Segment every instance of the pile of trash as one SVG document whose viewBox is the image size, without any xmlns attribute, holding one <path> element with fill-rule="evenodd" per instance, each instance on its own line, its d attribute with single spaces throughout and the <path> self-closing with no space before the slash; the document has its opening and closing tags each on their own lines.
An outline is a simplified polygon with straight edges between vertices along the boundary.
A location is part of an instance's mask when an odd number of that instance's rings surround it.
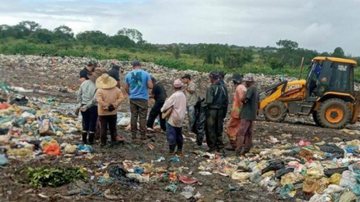
<svg viewBox="0 0 360 202">
<path fill-rule="evenodd" d="M 78 154 L 91 153 L 93 149 L 90 145 L 74 145 L 66 142 L 78 139 L 77 133 L 81 127 L 80 123 L 70 115 L 68 110 L 58 103 L 52 98 L 34 98 L 20 97 L 22 98 L 13 100 L 9 103 L 5 102 L 1 103 L 0 116 L 0 166 L 4 166 L 8 164 L 10 159 L 24 161 L 33 159 L 43 155 L 58 156 L 65 154 Z"/>
<path fill-rule="evenodd" d="M 307 140 L 302 140 L 296 144 L 277 144 L 268 149 L 259 149 L 255 148 L 245 157 L 228 157 L 224 158 L 220 156 L 202 152 L 198 152 L 198 155 L 206 156 L 208 159 L 200 163 L 198 169 L 200 175 L 208 175 L 217 174 L 228 177 L 242 184 L 251 183 L 255 183 L 263 187 L 269 192 L 276 192 L 281 199 L 290 199 L 299 198 L 309 200 L 313 202 L 326 201 L 349 201 L 360 197 L 360 140 L 355 139 L 347 142 L 329 143 L 321 142 L 313 144 Z"/>
</svg>

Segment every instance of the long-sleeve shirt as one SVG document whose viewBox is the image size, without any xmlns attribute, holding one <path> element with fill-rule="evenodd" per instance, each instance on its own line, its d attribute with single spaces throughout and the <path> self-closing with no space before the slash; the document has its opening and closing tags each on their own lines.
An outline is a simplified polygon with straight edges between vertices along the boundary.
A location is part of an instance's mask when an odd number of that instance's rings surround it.
<svg viewBox="0 0 360 202">
<path fill-rule="evenodd" d="M 245 99 L 246 92 L 247 90 L 244 84 L 241 84 L 237 86 L 234 94 L 232 107 L 231 112 L 231 117 L 239 119 L 240 117 L 241 107 L 242 109 L 244 99 Z"/>
<path fill-rule="evenodd" d="M 211 84 L 208 88 L 206 93 L 206 97 L 205 101 L 209 109 L 222 109 L 227 108 L 228 102 L 228 93 L 226 87 L 219 82 L 218 82 Z"/>
<path fill-rule="evenodd" d="M 116 87 L 109 89 L 98 89 L 96 93 L 96 99 L 98 103 L 98 115 L 101 116 L 111 115 L 115 115 L 117 114 L 117 110 L 116 110 L 120 105 L 123 100 L 124 100 L 124 96 L 120 89 Z M 111 103 L 114 106 L 115 110 L 111 111 L 108 110 L 108 108 Z"/>
<path fill-rule="evenodd" d="M 161 112 L 164 112 L 170 108 L 173 107 L 172 112 L 168 120 L 168 122 L 171 126 L 176 127 L 182 127 L 184 119 L 185 119 L 186 111 L 186 97 L 183 91 L 179 90 L 175 92 L 165 101 L 165 102 L 162 108 L 161 107 Z"/>
<path fill-rule="evenodd" d="M 96 105 L 96 100 L 95 95 L 96 91 L 96 87 L 94 82 L 90 80 L 86 80 L 81 84 L 79 89 L 77 93 L 77 100 L 79 104 L 79 106 L 83 106 L 84 107 L 89 108 L 95 105 Z"/>
</svg>

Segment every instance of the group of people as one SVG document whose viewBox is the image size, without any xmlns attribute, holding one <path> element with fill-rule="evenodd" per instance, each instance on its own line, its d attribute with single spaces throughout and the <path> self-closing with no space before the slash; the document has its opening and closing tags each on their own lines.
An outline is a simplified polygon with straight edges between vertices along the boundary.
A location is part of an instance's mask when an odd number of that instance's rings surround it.
<svg viewBox="0 0 360 202">
<path fill-rule="evenodd" d="M 83 144 L 94 144 L 95 131 L 100 131 L 101 146 L 107 145 L 107 132 L 109 128 L 111 139 L 111 145 L 118 144 L 118 139 L 116 126 L 117 120 L 117 109 L 125 98 L 124 91 L 129 96 L 131 119 L 131 136 L 134 141 L 141 141 L 152 137 L 152 133 L 155 120 L 158 118 L 161 128 L 166 134 L 170 153 L 182 155 L 184 139 L 183 134 L 183 127 L 187 113 L 188 121 L 188 133 L 197 135 L 197 145 L 202 146 L 204 131 L 209 152 L 220 151 L 224 149 L 233 150 L 242 155 L 248 152 L 252 146 L 252 126 L 257 114 L 258 104 L 258 96 L 253 77 L 249 76 L 244 78 L 238 74 L 233 74 L 233 82 L 236 87 L 227 130 L 230 145 L 225 147 L 223 141 L 224 120 L 227 114 L 229 99 L 228 91 L 224 79 L 224 72 L 212 72 L 208 75 L 211 85 L 207 88 L 205 98 L 201 99 L 198 95 L 198 90 L 190 75 L 187 74 L 173 82 L 174 93 L 168 97 L 164 86 L 155 79 L 150 73 L 143 69 L 139 61 L 134 61 L 132 65 L 133 69 L 125 75 L 123 88 L 120 82 L 120 66 L 113 64 L 111 70 L 107 71 L 90 62 L 80 73 L 81 84 L 78 93 L 78 110 L 82 115 L 83 127 L 82 138 Z M 155 99 L 154 103 L 148 115 L 148 107 L 149 99 Z"/>
</svg>

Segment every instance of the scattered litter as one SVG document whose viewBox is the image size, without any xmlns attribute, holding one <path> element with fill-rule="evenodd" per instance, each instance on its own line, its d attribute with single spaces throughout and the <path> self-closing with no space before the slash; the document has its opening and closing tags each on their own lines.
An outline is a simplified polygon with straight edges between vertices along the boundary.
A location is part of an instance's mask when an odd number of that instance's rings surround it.
<svg viewBox="0 0 360 202">
<path fill-rule="evenodd" d="M 167 191 L 171 192 L 176 193 L 177 187 L 177 185 L 172 183 L 173 184 L 169 184 L 169 185 L 165 187 L 165 191 Z"/>
<path fill-rule="evenodd" d="M 194 178 L 192 178 L 185 176 L 179 176 L 178 180 L 179 178 L 179 182 L 180 181 L 185 184 L 194 184 L 198 182 L 198 180 Z"/>
</svg>

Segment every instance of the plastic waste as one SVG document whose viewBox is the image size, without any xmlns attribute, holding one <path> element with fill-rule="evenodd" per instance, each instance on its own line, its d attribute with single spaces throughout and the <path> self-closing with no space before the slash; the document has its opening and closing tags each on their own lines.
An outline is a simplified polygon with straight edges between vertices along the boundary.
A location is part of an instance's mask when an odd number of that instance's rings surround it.
<svg viewBox="0 0 360 202">
<path fill-rule="evenodd" d="M 298 146 L 303 147 L 311 145 L 311 142 L 306 140 L 300 140 L 297 144 Z"/>
<path fill-rule="evenodd" d="M 177 185 L 172 183 L 173 184 L 169 184 L 169 185 L 165 187 L 165 191 L 167 191 L 171 192 L 176 193 L 177 187 Z"/>
<path fill-rule="evenodd" d="M 324 172 L 324 174 L 328 177 L 332 176 L 332 175 L 336 174 L 336 173 L 341 175 L 344 171 L 348 170 L 348 167 L 339 167 L 341 168 L 326 169 Z"/>
<path fill-rule="evenodd" d="M 331 153 L 331 158 L 343 158 L 344 156 L 344 150 L 340 148 L 335 145 L 331 144 L 327 144 L 319 146 L 320 150 L 324 152 Z"/>
<path fill-rule="evenodd" d="M 139 174 L 140 174 L 140 175 L 144 173 L 144 169 L 140 167 L 135 167 L 134 169 L 134 173 Z"/>
<path fill-rule="evenodd" d="M 178 156 L 174 156 L 170 158 L 169 161 L 173 163 L 176 163 L 180 162 L 180 158 Z"/>
<path fill-rule="evenodd" d="M 56 140 L 52 140 L 49 142 L 44 142 L 42 143 L 42 147 L 43 153 L 50 155 L 54 155 L 57 156 L 61 155 L 61 150 L 60 146 L 57 142 Z"/>
<path fill-rule="evenodd" d="M 163 156 L 159 157 L 156 161 L 155 159 L 155 162 L 161 162 L 166 160 L 165 157 L 161 157 Z"/>
<path fill-rule="evenodd" d="M 200 171 L 199 174 L 204 176 L 208 176 L 212 175 L 212 173 L 207 171 Z"/>
<path fill-rule="evenodd" d="M 339 185 L 340 183 L 340 182 L 342 175 L 338 173 L 334 173 L 329 179 L 330 184 L 332 184 Z"/>
<path fill-rule="evenodd" d="M 281 169 L 276 171 L 275 176 L 275 177 L 279 179 L 284 175 L 286 174 L 294 171 L 294 168 L 283 168 Z"/>
<path fill-rule="evenodd" d="M 189 186 L 185 186 L 183 189 L 183 191 L 179 194 L 183 195 L 186 199 L 191 199 L 189 198 L 193 197 L 193 193 L 195 189 L 194 187 L 187 185 Z"/>
<path fill-rule="evenodd" d="M 327 187 L 329 183 L 329 180 L 326 178 L 317 179 L 309 177 L 306 177 L 303 183 L 303 192 L 312 194 L 313 193 L 323 193 L 323 192 Z"/>
<path fill-rule="evenodd" d="M 198 180 L 194 178 L 192 178 L 185 176 L 180 176 L 178 177 L 179 181 L 180 181 L 185 184 L 194 184 L 198 182 Z"/>
<path fill-rule="evenodd" d="M 139 181 L 141 183 L 146 183 L 150 181 L 150 179 L 149 175 L 142 175 L 135 173 L 130 173 L 126 174 L 126 178 L 127 177 L 131 179 L 135 179 Z"/>
<path fill-rule="evenodd" d="M 104 185 L 104 186 L 112 184 L 114 181 L 115 180 L 111 177 L 110 177 L 108 173 L 106 173 L 102 176 L 100 176 L 97 182 L 102 185 Z"/>
<path fill-rule="evenodd" d="M 346 188 L 351 188 L 355 186 L 356 184 L 356 179 L 352 172 L 350 171 L 344 171 L 342 174 L 341 178 L 340 183 L 339 185 Z"/>
<path fill-rule="evenodd" d="M 346 152 L 346 153 L 350 153 L 353 154 L 357 152 L 358 152 L 359 148 L 358 146 L 348 145 L 344 148 Z"/>
<path fill-rule="evenodd" d="M 75 154 L 77 150 L 77 146 L 75 145 L 67 144 L 64 149 L 64 152 L 67 154 Z"/>
<path fill-rule="evenodd" d="M 291 173 L 288 173 L 281 177 L 281 182 L 280 180 L 281 185 L 294 184 L 298 182 L 300 182 L 304 180 L 304 178 L 301 174 L 297 173 L 289 172 Z"/>
<path fill-rule="evenodd" d="M 9 103 L 3 102 L 1 103 L 0 104 L 0 110 L 8 109 L 11 105 L 7 104 Z"/>
<path fill-rule="evenodd" d="M 3 166 L 8 164 L 8 160 L 4 154 L 0 154 L 0 166 Z"/>
<path fill-rule="evenodd" d="M 92 153 L 94 151 L 92 146 L 90 145 L 83 145 L 81 144 L 77 146 L 77 149 L 79 153 Z"/>
<path fill-rule="evenodd" d="M 318 193 L 314 194 L 310 199 L 309 202 L 331 202 L 332 200 L 331 196 L 327 194 L 316 194 Z"/>
<path fill-rule="evenodd" d="M 339 202 L 345 202 L 356 201 L 357 199 L 356 195 L 350 191 L 347 191 L 343 193 L 340 197 Z"/>
<path fill-rule="evenodd" d="M 338 185 L 334 184 L 330 184 L 324 191 L 324 193 L 330 194 L 335 193 L 341 192 L 346 189 Z"/>
<path fill-rule="evenodd" d="M 168 176 L 168 179 L 173 182 L 177 181 L 178 177 L 177 179 L 177 175 L 176 172 L 170 172 Z"/>
<path fill-rule="evenodd" d="M 284 185 L 282 188 L 281 186 L 280 193 L 280 197 L 283 199 L 291 198 L 295 196 L 296 192 L 296 190 L 295 190 L 293 185 L 291 184 L 288 184 Z"/>
<path fill-rule="evenodd" d="M 250 173 L 248 172 L 240 172 L 236 171 L 232 173 L 231 177 L 233 180 L 244 181 L 248 179 L 249 179 L 250 175 Z"/>
<path fill-rule="evenodd" d="M 275 161 L 271 161 L 267 167 L 263 169 L 262 170 L 261 172 L 262 174 L 267 172 L 269 171 L 276 170 L 274 171 L 284 168 L 285 165 L 283 161 L 281 160 L 273 160 Z"/>
</svg>

